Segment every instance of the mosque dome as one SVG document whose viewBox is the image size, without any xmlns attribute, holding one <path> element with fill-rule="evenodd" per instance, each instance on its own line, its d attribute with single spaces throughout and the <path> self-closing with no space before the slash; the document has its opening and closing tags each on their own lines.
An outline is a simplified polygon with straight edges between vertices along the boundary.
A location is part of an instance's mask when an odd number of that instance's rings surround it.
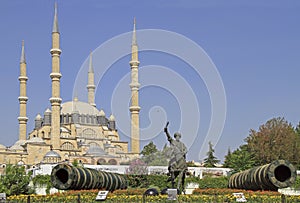
<svg viewBox="0 0 300 203">
<path fill-rule="evenodd" d="M 61 113 L 64 114 L 71 114 L 75 111 L 79 113 L 79 114 L 92 115 L 98 115 L 99 113 L 99 112 L 96 107 L 93 106 L 87 103 L 79 101 L 68 101 L 70 102 L 63 103 L 61 106 Z"/>
<path fill-rule="evenodd" d="M 56 152 L 51 149 L 51 150 L 46 153 L 43 159 L 43 162 L 46 163 L 56 163 L 60 162 L 61 158 L 61 156 Z"/>
<path fill-rule="evenodd" d="M 56 152 L 52 150 L 48 151 L 45 155 L 44 158 L 51 158 L 49 157 L 56 158 L 61 158 L 61 156 Z"/>
<path fill-rule="evenodd" d="M 20 146 L 22 145 L 15 144 L 8 149 L 10 150 L 24 150 L 24 147 Z"/>
<path fill-rule="evenodd" d="M 27 141 L 28 140 L 19 140 L 13 145 L 24 145 Z"/>
<path fill-rule="evenodd" d="M 9 147 L 9 150 L 24 150 L 24 147 L 21 145 L 23 145 L 28 141 L 26 140 L 18 140 L 13 146 Z"/>
<path fill-rule="evenodd" d="M 1 144 L 0 145 L 0 149 L 6 149 L 6 146 L 5 146 Z"/>
<path fill-rule="evenodd" d="M 43 139 L 39 137 L 33 137 L 26 142 L 28 143 L 45 143 Z"/>
</svg>

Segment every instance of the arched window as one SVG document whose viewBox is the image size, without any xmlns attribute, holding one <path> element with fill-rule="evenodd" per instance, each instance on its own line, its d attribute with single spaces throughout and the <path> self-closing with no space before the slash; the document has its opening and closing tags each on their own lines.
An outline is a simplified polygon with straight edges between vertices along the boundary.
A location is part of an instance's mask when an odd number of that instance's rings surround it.
<svg viewBox="0 0 300 203">
<path fill-rule="evenodd" d="M 98 144 L 95 142 L 91 142 L 89 143 L 90 147 L 100 147 L 99 144 Z"/>
<path fill-rule="evenodd" d="M 69 142 L 66 142 L 61 145 L 61 149 L 66 150 L 74 150 L 75 148 L 73 144 Z"/>
<path fill-rule="evenodd" d="M 108 161 L 109 165 L 117 165 L 117 161 L 115 159 L 111 159 Z"/>
<path fill-rule="evenodd" d="M 95 139 L 96 137 L 96 132 L 92 129 L 88 128 L 82 131 L 82 137 L 84 138 L 91 139 Z"/>
<path fill-rule="evenodd" d="M 102 165 L 106 163 L 106 160 L 102 158 L 101 158 L 97 160 L 97 165 Z"/>
</svg>

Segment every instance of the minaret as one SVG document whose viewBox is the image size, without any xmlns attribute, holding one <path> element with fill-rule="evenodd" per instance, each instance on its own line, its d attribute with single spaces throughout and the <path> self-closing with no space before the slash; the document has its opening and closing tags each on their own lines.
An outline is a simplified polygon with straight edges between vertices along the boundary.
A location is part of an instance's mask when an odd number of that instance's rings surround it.
<svg viewBox="0 0 300 203">
<path fill-rule="evenodd" d="M 26 96 L 27 86 L 27 82 L 28 78 L 26 72 L 26 62 L 25 58 L 24 41 L 22 41 L 22 47 L 20 63 L 20 75 L 18 78 L 20 82 L 20 95 L 18 98 L 20 105 L 20 113 L 18 118 L 19 124 L 19 140 L 26 140 L 27 134 L 27 123 L 28 119 L 26 115 L 27 111 L 27 103 L 28 97 Z"/>
<path fill-rule="evenodd" d="M 55 4 L 55 9 L 53 26 L 52 35 L 52 48 L 50 52 L 52 56 L 52 73 L 51 71 L 50 77 L 52 81 L 52 97 L 48 100 L 50 100 L 52 110 L 51 121 L 51 143 L 54 151 L 55 150 L 60 148 L 60 105 L 62 100 L 60 97 L 60 79 L 62 75 L 61 76 L 60 69 L 60 56 L 61 52 L 60 47 L 60 35 L 58 27 L 57 12 L 57 4 Z"/>
<path fill-rule="evenodd" d="M 138 57 L 138 48 L 136 38 L 136 23 L 134 18 L 133 36 L 132 39 L 132 55 L 130 63 L 131 69 L 131 81 L 130 85 L 131 91 L 131 105 L 129 109 L 131 113 L 131 152 L 134 153 L 138 153 L 140 152 L 140 148 L 139 141 L 140 137 L 139 118 L 139 113 L 140 109 L 138 100 L 139 94 L 139 89 L 140 85 L 138 81 L 138 68 L 139 64 Z"/>
<path fill-rule="evenodd" d="M 94 76 L 94 71 L 92 63 L 92 53 L 90 53 L 89 69 L 88 72 L 88 83 L 87 87 L 88 93 L 88 103 L 93 106 L 96 107 L 95 100 L 95 93 Z"/>
</svg>

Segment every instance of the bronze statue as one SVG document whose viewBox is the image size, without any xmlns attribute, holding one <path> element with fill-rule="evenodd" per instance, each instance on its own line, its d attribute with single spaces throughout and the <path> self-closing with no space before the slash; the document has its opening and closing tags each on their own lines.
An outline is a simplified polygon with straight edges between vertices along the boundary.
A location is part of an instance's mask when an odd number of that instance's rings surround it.
<svg viewBox="0 0 300 203">
<path fill-rule="evenodd" d="M 170 143 L 171 151 L 172 149 L 171 159 L 170 159 L 168 168 L 170 176 L 169 180 L 172 181 L 172 188 L 174 188 L 175 180 L 178 176 L 178 180 L 177 189 L 180 191 L 184 189 L 184 184 L 185 174 L 187 170 L 186 157 L 187 149 L 184 143 L 180 141 L 181 135 L 179 132 L 174 133 L 174 139 L 169 135 L 168 128 L 169 122 L 167 122 L 166 127 L 165 125 L 164 131 L 166 134 L 167 138 Z"/>
</svg>

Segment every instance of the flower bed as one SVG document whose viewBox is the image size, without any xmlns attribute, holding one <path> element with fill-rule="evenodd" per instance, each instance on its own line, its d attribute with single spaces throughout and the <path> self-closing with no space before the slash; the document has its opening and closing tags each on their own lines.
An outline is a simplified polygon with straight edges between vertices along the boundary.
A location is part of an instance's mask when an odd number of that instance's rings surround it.
<svg viewBox="0 0 300 203">
<path fill-rule="evenodd" d="M 236 202 L 236 198 L 234 197 L 233 193 L 242 192 L 246 198 L 248 203 L 251 202 L 258 202 L 256 203 L 268 202 L 277 203 L 286 202 L 290 203 L 295 202 L 300 202 L 300 196 L 284 196 L 278 192 L 262 191 L 249 191 L 243 190 L 221 189 L 196 189 L 193 194 L 189 195 L 178 195 L 178 202 L 183 203 L 199 202 L 199 203 L 203 202 L 207 203 L 211 202 L 216 203 L 231 203 Z M 79 191 L 70 191 L 48 195 L 30 195 L 30 202 L 35 203 L 47 202 L 56 203 L 75 203 L 79 202 L 86 203 L 92 203 L 97 202 L 95 199 L 99 190 L 81 190 Z M 167 202 L 167 195 L 149 196 L 143 196 L 143 194 L 146 189 L 130 189 L 126 190 L 118 190 L 112 193 L 109 193 L 104 203 L 124 203 L 128 202 L 132 203 L 153 202 Z M 27 203 L 28 199 L 28 195 L 19 195 L 17 196 L 12 196 L 8 197 L 9 203 Z"/>
</svg>

